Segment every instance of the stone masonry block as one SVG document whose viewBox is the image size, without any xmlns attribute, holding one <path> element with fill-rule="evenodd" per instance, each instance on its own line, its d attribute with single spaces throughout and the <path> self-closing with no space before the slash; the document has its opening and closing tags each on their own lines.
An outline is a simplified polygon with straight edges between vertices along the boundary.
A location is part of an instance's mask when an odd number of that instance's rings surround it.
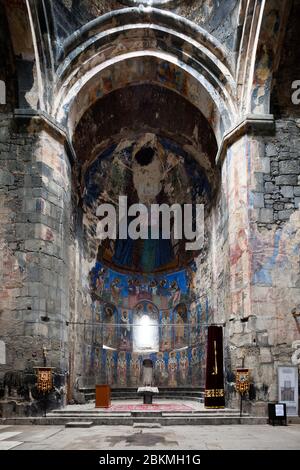
<svg viewBox="0 0 300 470">
<path fill-rule="evenodd" d="M 261 347 L 260 350 L 260 362 L 263 363 L 271 363 L 272 361 L 272 357 L 271 353 L 270 348 L 265 347 Z"/>
<path fill-rule="evenodd" d="M 0 186 L 9 186 L 14 184 L 14 177 L 10 172 L 3 170 L 0 169 Z"/>
<path fill-rule="evenodd" d="M 266 145 L 265 153 L 267 157 L 274 157 L 278 155 L 278 152 L 274 144 L 271 143 Z"/>
<path fill-rule="evenodd" d="M 294 211 L 293 209 L 289 209 L 287 210 L 283 210 L 278 212 L 278 216 L 279 220 L 288 220 L 290 218 Z"/>
<path fill-rule="evenodd" d="M 279 166 L 279 170 L 282 175 L 286 175 L 291 174 L 291 175 L 296 174 L 298 174 L 300 169 L 300 162 L 297 160 L 287 160 L 285 161 L 280 161 Z"/>
<path fill-rule="evenodd" d="M 276 177 L 275 180 L 275 184 L 278 185 L 297 185 L 298 181 L 298 177 L 299 176 L 290 174 L 291 175 L 281 175 Z"/>
<path fill-rule="evenodd" d="M 253 196 L 253 200 L 254 208 L 263 208 L 264 206 L 264 193 L 254 193 Z"/>
<path fill-rule="evenodd" d="M 284 198 L 293 198 L 294 194 L 294 191 L 293 186 L 282 186 L 280 191 Z"/>
<path fill-rule="evenodd" d="M 270 158 L 268 157 L 264 157 L 266 158 L 263 158 L 261 162 L 262 162 L 262 169 L 263 173 L 270 173 Z"/>
<path fill-rule="evenodd" d="M 271 223 L 273 222 L 273 218 L 274 214 L 273 209 L 269 209 L 261 208 L 259 214 L 259 221 L 262 223 Z"/>
<path fill-rule="evenodd" d="M 274 184 L 275 183 L 270 182 L 266 182 L 265 185 L 265 191 L 268 193 L 273 193 L 271 192 L 275 191 L 276 187 Z"/>
<path fill-rule="evenodd" d="M 300 197 L 300 186 L 295 186 L 294 189 L 294 194 L 296 197 Z"/>
<path fill-rule="evenodd" d="M 256 191 L 261 192 L 265 191 L 264 190 L 264 174 L 260 172 L 255 172 L 255 176 L 256 188 L 255 186 Z"/>
</svg>

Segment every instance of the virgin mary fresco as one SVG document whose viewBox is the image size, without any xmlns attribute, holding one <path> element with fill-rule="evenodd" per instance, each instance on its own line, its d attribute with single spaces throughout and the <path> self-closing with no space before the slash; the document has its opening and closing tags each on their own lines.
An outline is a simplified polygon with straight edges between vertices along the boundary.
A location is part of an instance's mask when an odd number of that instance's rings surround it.
<svg viewBox="0 0 300 470">
<path fill-rule="evenodd" d="M 149 133 L 144 135 L 135 141 L 122 141 L 108 152 L 100 156 L 91 166 L 85 176 L 86 184 L 86 191 L 84 197 L 84 203 L 92 209 L 94 214 L 101 203 L 111 203 L 119 213 L 119 196 L 126 196 L 128 205 L 142 203 L 150 213 L 151 204 L 166 204 L 170 206 L 175 203 L 180 205 L 198 203 L 200 198 L 209 192 L 210 186 L 194 160 L 187 156 L 183 157 L 175 150 L 171 149 L 170 144 Z M 145 220 L 145 230 L 148 234 L 148 238 L 133 240 L 128 234 L 128 228 L 133 218 L 119 220 L 127 227 L 127 238 L 122 240 L 119 234 L 119 226 L 116 227 L 116 239 L 108 239 L 102 240 L 99 246 L 97 259 L 105 265 L 123 270 L 144 273 L 171 271 L 189 263 L 194 257 L 194 253 L 185 249 L 185 240 L 176 240 L 172 238 L 164 238 L 161 227 L 161 219 L 157 220 Z M 173 213 L 171 212 L 170 226 L 172 235 L 174 220 Z M 158 239 L 151 238 L 152 231 L 157 231 Z"/>
</svg>

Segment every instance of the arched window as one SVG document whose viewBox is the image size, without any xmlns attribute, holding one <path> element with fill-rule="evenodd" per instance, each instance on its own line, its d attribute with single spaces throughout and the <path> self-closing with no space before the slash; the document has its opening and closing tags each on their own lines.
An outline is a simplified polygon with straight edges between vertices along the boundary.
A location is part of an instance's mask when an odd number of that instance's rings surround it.
<svg viewBox="0 0 300 470">
<path fill-rule="evenodd" d="M 159 350 L 159 312 L 156 306 L 152 302 L 146 301 L 142 301 L 137 304 L 134 310 L 133 317 L 133 352 L 143 353 L 158 352 Z"/>
</svg>

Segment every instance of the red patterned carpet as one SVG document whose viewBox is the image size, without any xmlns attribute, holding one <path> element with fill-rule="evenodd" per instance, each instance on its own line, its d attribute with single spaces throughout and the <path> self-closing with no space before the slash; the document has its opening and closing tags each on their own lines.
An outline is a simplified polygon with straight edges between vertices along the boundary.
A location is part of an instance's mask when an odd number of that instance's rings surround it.
<svg viewBox="0 0 300 470">
<path fill-rule="evenodd" d="M 172 412 L 176 412 L 193 411 L 194 409 L 188 405 L 180 404 L 151 404 L 153 405 L 147 404 L 140 404 L 133 405 L 135 404 L 128 405 L 124 404 L 119 404 L 117 405 L 113 405 L 109 408 L 105 410 L 109 412 L 115 411 L 118 412 L 145 411 L 149 411 Z"/>
</svg>

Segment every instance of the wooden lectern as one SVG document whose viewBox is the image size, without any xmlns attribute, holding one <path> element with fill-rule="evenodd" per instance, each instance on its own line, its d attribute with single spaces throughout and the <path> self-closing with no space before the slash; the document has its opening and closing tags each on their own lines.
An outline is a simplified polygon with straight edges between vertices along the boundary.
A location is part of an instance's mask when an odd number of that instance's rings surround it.
<svg viewBox="0 0 300 470">
<path fill-rule="evenodd" d="M 111 405 L 111 390 L 109 385 L 96 385 L 96 408 L 109 408 Z"/>
</svg>

